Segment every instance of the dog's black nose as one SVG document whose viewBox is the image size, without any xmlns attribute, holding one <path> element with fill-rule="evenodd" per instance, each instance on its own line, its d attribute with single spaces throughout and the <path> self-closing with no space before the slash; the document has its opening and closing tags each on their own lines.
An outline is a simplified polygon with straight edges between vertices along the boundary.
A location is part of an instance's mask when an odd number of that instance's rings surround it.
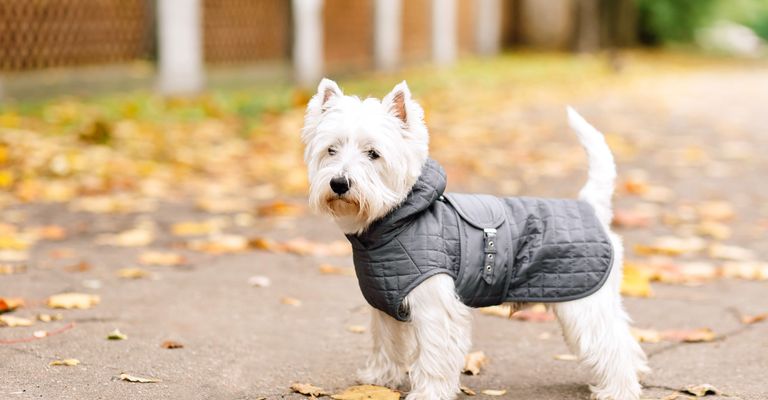
<svg viewBox="0 0 768 400">
<path fill-rule="evenodd" d="M 341 195 L 349 191 L 350 183 L 347 178 L 343 177 L 336 177 L 331 179 L 330 184 L 332 191 L 337 194 Z"/>
</svg>

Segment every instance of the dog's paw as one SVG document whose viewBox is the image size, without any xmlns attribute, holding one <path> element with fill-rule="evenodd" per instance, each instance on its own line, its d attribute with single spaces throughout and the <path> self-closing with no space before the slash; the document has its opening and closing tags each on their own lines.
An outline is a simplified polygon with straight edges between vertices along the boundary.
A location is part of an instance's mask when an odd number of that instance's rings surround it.
<svg viewBox="0 0 768 400">
<path fill-rule="evenodd" d="M 387 369 L 367 367 L 357 371 L 357 379 L 360 384 L 368 384 L 393 388 L 397 388 L 404 383 L 406 376 L 405 372 L 397 368 L 389 368 Z"/>
</svg>

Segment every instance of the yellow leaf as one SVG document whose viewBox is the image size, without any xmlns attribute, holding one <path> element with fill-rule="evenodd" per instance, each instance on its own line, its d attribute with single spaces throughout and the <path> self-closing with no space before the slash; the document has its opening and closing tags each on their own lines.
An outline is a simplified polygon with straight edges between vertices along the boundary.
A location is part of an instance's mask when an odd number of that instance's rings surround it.
<svg viewBox="0 0 768 400">
<path fill-rule="evenodd" d="M 502 396 L 506 394 L 507 390 L 503 390 L 487 389 L 486 390 L 482 390 L 481 393 L 490 396 Z"/>
<path fill-rule="evenodd" d="M 10 298 L 0 297 L 0 313 L 14 310 L 17 308 L 24 306 L 24 301 L 20 298 Z"/>
<path fill-rule="evenodd" d="M 631 328 L 631 332 L 633 336 L 638 342 L 645 343 L 657 343 L 661 341 L 661 335 L 658 331 L 650 329 Z"/>
<path fill-rule="evenodd" d="M 469 353 L 465 357 L 465 364 L 464 368 L 462 372 L 469 375 L 477 375 L 480 373 L 480 369 L 489 361 L 483 351 L 477 351 Z"/>
<path fill-rule="evenodd" d="M 126 373 L 122 373 L 119 375 L 119 379 L 135 383 L 154 383 L 161 382 L 161 380 L 154 378 L 149 378 L 131 375 Z"/>
<path fill-rule="evenodd" d="M 461 385 L 460 388 L 461 392 L 467 395 L 468 396 L 475 396 L 476 394 L 476 392 L 467 386 Z"/>
<path fill-rule="evenodd" d="M 708 252 L 709 257 L 719 259 L 733 261 L 754 261 L 755 255 L 753 251 L 742 247 L 719 244 L 715 243 L 709 247 Z"/>
<path fill-rule="evenodd" d="M 289 203 L 282 201 L 277 201 L 262 205 L 257 208 L 257 214 L 260 216 L 280 216 L 284 217 L 289 216 L 295 216 L 299 215 L 305 211 L 303 207 L 298 205 Z"/>
<path fill-rule="evenodd" d="M 701 238 L 695 237 L 682 238 L 671 236 L 664 236 L 656 239 L 649 245 L 644 245 L 638 244 L 634 246 L 635 252 L 642 255 L 657 255 L 655 254 L 674 256 L 696 252 L 702 250 L 705 244 Z"/>
<path fill-rule="evenodd" d="M 319 387 L 314 386 L 310 384 L 300 383 L 294 383 L 290 387 L 294 392 L 302 394 L 307 396 L 318 397 L 324 396 L 330 394 L 330 393 Z"/>
<path fill-rule="evenodd" d="M 172 252 L 156 251 L 147 251 L 140 254 L 139 259 L 139 263 L 146 265 L 169 266 L 173 266 L 185 264 L 186 260 L 184 256 L 180 254 Z"/>
<path fill-rule="evenodd" d="M 768 313 L 761 313 L 763 314 L 753 315 L 743 315 L 739 318 L 743 324 L 752 324 L 764 321 L 768 318 Z"/>
<path fill-rule="evenodd" d="M 14 316 L 10 315 L 0 315 L 0 326 L 15 327 L 22 327 L 31 326 L 33 323 L 33 321 L 28 319 Z"/>
<path fill-rule="evenodd" d="M 143 228 L 135 228 L 115 234 L 108 234 L 99 236 L 97 239 L 98 244 L 115 246 L 120 247 L 141 247 L 150 244 L 154 239 L 154 234 L 151 230 Z"/>
<path fill-rule="evenodd" d="M 125 334 L 121 332 L 117 328 L 108 334 L 106 338 L 109 340 L 125 340 L 128 338 Z"/>
<path fill-rule="evenodd" d="M 506 304 L 501 305 L 485 307 L 480 308 L 479 311 L 482 314 L 504 318 L 510 318 L 514 310 L 510 305 Z"/>
<path fill-rule="evenodd" d="M 625 263 L 623 273 L 623 279 L 621 285 L 621 292 L 623 295 L 637 297 L 648 297 L 652 296 L 652 291 L 650 283 L 651 276 L 636 265 L 631 263 Z"/>
<path fill-rule="evenodd" d="M 189 221 L 176 223 L 172 225 L 171 230 L 174 235 L 181 236 L 200 236 L 219 231 L 222 225 L 220 221 L 216 220 L 209 220 L 205 221 Z"/>
<path fill-rule="evenodd" d="M 396 400 L 400 399 L 400 393 L 385 387 L 370 385 L 360 385 L 356 386 L 352 386 L 346 389 L 341 393 L 332 395 L 331 397 L 336 400 Z"/>
<path fill-rule="evenodd" d="M 728 278 L 734 278 L 750 280 L 768 280 L 768 263 L 762 262 L 754 262 L 750 261 L 742 262 L 737 262 L 727 262 L 723 264 L 721 271 L 722 276 Z"/>
<path fill-rule="evenodd" d="M 121 278 L 128 279 L 139 279 L 148 277 L 152 274 L 147 270 L 140 268 L 134 267 L 132 268 L 123 268 L 117 271 L 117 275 Z"/>
<path fill-rule="evenodd" d="M 679 341 L 691 343 L 706 342 L 711 342 L 717 338 L 716 334 L 709 328 L 697 328 L 699 329 L 685 330 L 669 330 L 661 332 L 661 336 L 664 340 Z"/>
<path fill-rule="evenodd" d="M 76 359 L 70 359 L 72 358 L 69 359 L 55 360 L 49 363 L 50 366 L 76 366 L 80 364 L 80 361 Z"/>
<path fill-rule="evenodd" d="M 66 293 L 50 296 L 47 301 L 47 305 L 52 308 L 77 309 L 86 309 L 100 302 L 100 298 L 98 295 L 94 295 L 81 293 Z"/>
<path fill-rule="evenodd" d="M 690 385 L 685 388 L 682 392 L 691 394 L 697 397 L 702 397 L 710 395 L 718 395 L 722 393 L 719 390 L 710 384 L 702 384 L 698 385 Z"/>
<path fill-rule="evenodd" d="M 284 297 L 282 298 L 281 299 L 281 303 L 287 305 L 296 306 L 300 306 L 302 302 L 298 299 L 291 297 Z"/>
</svg>

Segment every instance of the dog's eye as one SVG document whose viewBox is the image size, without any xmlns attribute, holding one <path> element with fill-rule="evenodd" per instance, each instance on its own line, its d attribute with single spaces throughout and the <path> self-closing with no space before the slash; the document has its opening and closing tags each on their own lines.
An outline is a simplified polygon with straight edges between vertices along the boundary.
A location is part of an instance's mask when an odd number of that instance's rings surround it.
<svg viewBox="0 0 768 400">
<path fill-rule="evenodd" d="M 328 147 L 328 151 L 327 149 L 329 155 L 335 155 L 337 151 L 334 148 L 330 147 L 329 149 Z"/>
<path fill-rule="evenodd" d="M 367 153 L 369 159 L 374 160 L 378 159 L 381 156 L 374 150 L 369 150 Z"/>
</svg>

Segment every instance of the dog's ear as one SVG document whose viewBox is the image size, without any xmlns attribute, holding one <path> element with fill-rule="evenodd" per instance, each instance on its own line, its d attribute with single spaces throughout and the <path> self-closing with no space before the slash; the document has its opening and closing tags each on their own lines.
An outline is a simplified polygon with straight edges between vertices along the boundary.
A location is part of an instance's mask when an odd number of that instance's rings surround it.
<svg viewBox="0 0 768 400">
<path fill-rule="evenodd" d="M 323 78 L 319 84 L 318 87 L 317 93 L 315 97 L 317 98 L 322 111 L 326 111 L 329 101 L 337 97 L 343 96 L 343 93 L 339 87 L 336 82 L 327 78 Z"/>
<path fill-rule="evenodd" d="M 382 104 L 388 111 L 392 115 L 401 120 L 404 126 L 408 126 L 408 122 L 410 118 L 409 113 L 410 104 L 412 103 L 411 94 L 406 82 L 402 81 L 393 88 L 393 90 L 382 99 Z"/>
</svg>

